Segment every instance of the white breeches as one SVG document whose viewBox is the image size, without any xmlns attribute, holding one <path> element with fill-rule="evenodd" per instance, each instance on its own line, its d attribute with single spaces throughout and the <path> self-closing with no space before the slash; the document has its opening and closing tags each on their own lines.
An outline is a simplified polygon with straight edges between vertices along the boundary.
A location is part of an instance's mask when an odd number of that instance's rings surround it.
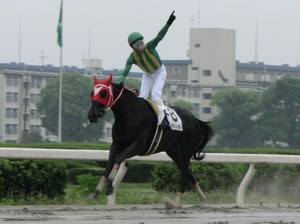
<svg viewBox="0 0 300 224">
<path fill-rule="evenodd" d="M 140 93 L 140 97 L 147 99 L 149 95 L 150 91 L 151 93 L 151 99 L 157 103 L 160 104 L 162 104 L 161 96 L 162 92 L 165 82 L 167 76 L 167 72 L 165 67 L 163 64 L 157 71 L 151 74 L 143 74 L 142 79 Z"/>
</svg>

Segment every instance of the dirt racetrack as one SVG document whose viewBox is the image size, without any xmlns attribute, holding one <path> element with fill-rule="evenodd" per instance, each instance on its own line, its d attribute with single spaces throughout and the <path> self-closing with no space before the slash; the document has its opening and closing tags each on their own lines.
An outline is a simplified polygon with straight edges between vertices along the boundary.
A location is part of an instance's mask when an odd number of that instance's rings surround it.
<svg viewBox="0 0 300 224">
<path fill-rule="evenodd" d="M 62 205 L 54 206 L 0 206 L 0 223 L 15 224 L 67 224 L 71 223 L 80 224 L 94 224 L 98 223 L 117 224 L 145 224 L 178 223 L 182 224 L 186 223 L 209 224 L 293 224 L 300 223 L 300 205 L 266 205 L 258 206 L 250 205 L 243 207 L 238 207 L 234 205 L 201 205 L 197 206 L 189 205 L 185 205 L 179 209 L 165 209 L 165 205 L 154 205 L 126 205 L 104 206 L 105 205 L 89 206 Z"/>
</svg>

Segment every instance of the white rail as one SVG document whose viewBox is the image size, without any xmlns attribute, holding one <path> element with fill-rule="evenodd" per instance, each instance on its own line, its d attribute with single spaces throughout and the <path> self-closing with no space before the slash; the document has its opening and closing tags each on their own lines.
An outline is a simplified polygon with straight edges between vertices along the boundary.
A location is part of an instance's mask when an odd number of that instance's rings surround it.
<svg viewBox="0 0 300 224">
<path fill-rule="evenodd" d="M 209 163 L 246 163 L 250 164 L 249 168 L 246 174 L 241 183 L 237 192 L 237 205 L 242 206 L 244 203 L 244 195 L 246 191 L 248 186 L 252 179 L 255 173 L 255 164 L 264 163 L 293 164 L 300 164 L 300 155 L 281 155 L 259 154 L 236 154 L 214 153 L 206 153 L 205 158 L 200 162 Z M 108 150 L 85 150 L 63 149 L 54 149 L 32 148 L 6 148 L 0 147 L 0 158 L 5 159 L 31 159 L 54 160 L 85 160 L 106 161 L 108 160 L 109 152 Z M 159 161 L 163 162 L 172 160 L 164 153 L 159 153 L 154 155 L 139 157 L 141 156 L 136 156 L 128 160 L 143 161 Z"/>
</svg>

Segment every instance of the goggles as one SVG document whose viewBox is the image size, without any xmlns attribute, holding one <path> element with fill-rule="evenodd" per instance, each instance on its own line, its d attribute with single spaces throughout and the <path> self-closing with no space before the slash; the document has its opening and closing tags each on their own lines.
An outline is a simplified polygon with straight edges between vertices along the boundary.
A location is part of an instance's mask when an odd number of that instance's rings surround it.
<svg viewBox="0 0 300 224">
<path fill-rule="evenodd" d="M 133 48 L 137 50 L 141 50 L 141 49 L 145 48 L 145 45 L 143 40 L 138 40 L 137 42 L 133 44 Z"/>
</svg>

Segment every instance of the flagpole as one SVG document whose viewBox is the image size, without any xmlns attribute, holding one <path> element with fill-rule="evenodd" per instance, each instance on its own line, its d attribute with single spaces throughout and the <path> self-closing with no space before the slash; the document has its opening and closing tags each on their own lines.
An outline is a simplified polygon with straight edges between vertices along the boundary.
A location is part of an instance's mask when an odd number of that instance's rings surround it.
<svg viewBox="0 0 300 224">
<path fill-rule="evenodd" d="M 61 0 L 61 3 L 59 17 L 57 29 L 58 39 L 57 37 L 57 42 L 60 48 L 60 59 L 59 64 L 60 64 L 59 83 L 59 99 L 58 118 L 58 142 L 60 143 L 62 140 L 62 84 L 63 68 L 62 64 L 63 48 L 62 34 L 63 20 L 63 0 Z"/>
<path fill-rule="evenodd" d="M 63 71 L 62 66 L 62 61 L 63 49 L 64 48 L 60 47 L 60 66 L 59 83 L 59 106 L 58 123 L 58 142 L 61 143 L 62 137 L 62 75 Z"/>
</svg>

